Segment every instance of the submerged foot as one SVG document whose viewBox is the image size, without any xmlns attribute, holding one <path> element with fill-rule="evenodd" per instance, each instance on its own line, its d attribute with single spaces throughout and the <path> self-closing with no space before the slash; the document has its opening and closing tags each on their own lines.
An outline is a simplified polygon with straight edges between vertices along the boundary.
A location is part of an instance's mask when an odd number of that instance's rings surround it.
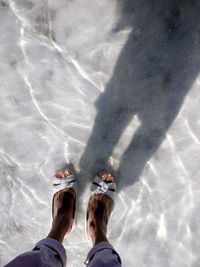
<svg viewBox="0 0 200 267">
<path fill-rule="evenodd" d="M 95 193 L 90 197 L 87 210 L 87 232 L 88 236 L 92 241 L 94 245 L 98 243 L 103 241 L 107 241 L 106 232 L 107 234 L 107 226 L 110 215 L 113 209 L 114 204 L 112 199 L 108 196 L 103 193 Z M 102 180 L 103 181 L 107 183 L 112 182 L 114 182 L 114 178 L 111 174 L 104 171 L 101 172 L 97 174 Z"/>
<path fill-rule="evenodd" d="M 74 189 L 70 188 L 64 188 L 55 194 L 53 198 L 52 208 L 53 222 L 52 228 L 50 233 L 49 236 L 56 239 L 61 239 L 58 241 L 62 242 L 63 238 L 64 238 L 65 234 L 70 233 L 72 228 L 75 209 L 75 199 L 76 195 Z M 56 178 L 62 179 L 69 176 L 73 175 L 72 171 L 68 169 L 64 169 L 59 171 L 55 174 Z"/>
</svg>

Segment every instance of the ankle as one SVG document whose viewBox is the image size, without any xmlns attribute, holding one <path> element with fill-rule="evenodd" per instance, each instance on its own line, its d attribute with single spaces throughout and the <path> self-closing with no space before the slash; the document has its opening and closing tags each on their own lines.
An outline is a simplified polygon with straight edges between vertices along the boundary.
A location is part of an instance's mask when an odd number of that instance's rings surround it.
<svg viewBox="0 0 200 267">
<path fill-rule="evenodd" d="M 62 243 L 65 235 L 67 235 L 65 234 L 71 231 L 71 229 L 72 225 L 69 219 L 63 214 L 59 214 L 54 218 L 51 230 L 49 234 L 48 233 L 48 237 L 55 239 L 60 242 Z"/>
<path fill-rule="evenodd" d="M 97 230 L 94 236 L 93 240 L 93 244 L 95 245 L 101 242 L 106 241 L 107 241 L 106 231 L 101 229 L 97 229 Z"/>
<path fill-rule="evenodd" d="M 94 220 L 90 221 L 89 226 L 89 233 L 92 240 L 93 245 L 95 245 L 101 242 L 106 241 L 107 241 L 107 237 L 106 234 L 107 230 L 107 226 L 101 221 L 103 220 L 98 220 L 92 219 Z"/>
</svg>

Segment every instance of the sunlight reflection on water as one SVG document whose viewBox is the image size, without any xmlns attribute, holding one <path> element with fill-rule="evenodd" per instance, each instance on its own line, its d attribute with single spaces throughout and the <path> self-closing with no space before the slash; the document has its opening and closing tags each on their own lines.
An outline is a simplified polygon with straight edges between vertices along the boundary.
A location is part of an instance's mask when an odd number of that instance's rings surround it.
<svg viewBox="0 0 200 267">
<path fill-rule="evenodd" d="M 70 266 L 81 266 L 91 245 L 85 238 L 84 225 L 86 208 L 92 176 L 90 172 L 81 168 L 80 160 L 86 148 L 99 111 L 98 100 L 103 94 L 114 71 L 117 60 L 132 30 L 136 35 L 136 41 L 146 36 L 142 25 L 133 27 L 126 24 L 126 17 L 119 19 L 115 1 L 89 1 L 85 7 L 81 0 L 76 2 L 56 1 L 41 1 L 36 3 L 10 0 L 7 7 L 0 6 L 0 29 L 2 33 L 0 44 L 1 61 L 0 65 L 1 101 L 0 109 L 1 113 L 0 166 L 0 185 L 1 189 L 0 206 L 1 215 L 0 226 L 0 262 L 1 266 L 18 254 L 32 248 L 37 241 L 47 235 L 51 224 L 51 181 L 54 171 L 64 166 L 66 162 L 72 162 L 78 171 L 79 197 L 76 226 L 72 234 L 64 243 L 67 250 Z M 114 211 L 110 221 L 109 230 L 111 241 L 119 252 L 125 266 L 163 266 L 178 267 L 195 266 L 199 259 L 199 223 L 200 203 L 199 164 L 200 160 L 199 77 L 193 84 L 176 118 L 167 132 L 160 146 L 147 161 L 139 179 L 134 180 L 136 169 L 128 173 L 125 168 L 118 176 L 118 193 Z M 108 160 L 115 170 L 120 166 L 121 158 L 130 146 L 135 134 L 143 125 L 144 114 L 135 112 L 123 130 Z M 151 73 L 147 73 L 138 90 L 138 95 L 152 84 L 157 84 L 158 76 L 151 80 Z M 135 54 L 131 61 L 134 66 L 134 77 L 138 75 L 137 71 L 143 59 Z M 109 129 L 102 129 L 109 133 L 113 131 L 115 121 L 109 121 Z M 134 154 L 129 160 L 129 164 L 134 166 L 136 159 Z M 126 106 L 118 109 L 124 112 L 132 108 Z M 155 29 L 156 34 L 161 32 L 162 24 Z M 117 114 L 119 123 L 123 118 L 122 114 Z M 114 101 L 108 102 L 104 97 L 106 103 L 111 107 Z M 101 136 L 102 132 L 97 132 L 97 141 Z M 142 0 L 145 15 L 147 7 Z M 122 102 L 128 97 L 122 94 Z M 160 119 L 161 115 L 156 113 L 156 119 Z M 75 18 L 74 14 L 79 14 L 79 19 Z M 198 57 L 198 50 L 193 56 Z M 149 100 L 148 106 L 154 105 Z M 98 155 L 99 147 L 95 147 Z M 103 141 L 99 146 L 104 147 Z M 141 106 L 145 114 L 145 107 Z M 115 95 L 110 94 L 114 100 Z M 121 89 L 127 92 L 125 87 Z M 150 117 L 148 110 L 146 115 Z"/>
</svg>

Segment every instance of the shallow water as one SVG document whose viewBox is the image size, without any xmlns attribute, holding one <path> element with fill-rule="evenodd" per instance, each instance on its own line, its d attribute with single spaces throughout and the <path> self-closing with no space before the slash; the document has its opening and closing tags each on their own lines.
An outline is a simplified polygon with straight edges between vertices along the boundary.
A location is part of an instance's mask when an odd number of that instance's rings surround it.
<svg viewBox="0 0 200 267">
<path fill-rule="evenodd" d="M 90 183 L 96 170 L 109 167 L 115 171 L 118 185 L 118 193 L 114 212 L 110 221 L 109 232 L 110 240 L 121 256 L 124 266 L 150 266 L 174 267 L 199 266 L 200 232 L 199 226 L 200 200 L 199 164 L 200 160 L 200 94 L 199 90 L 200 48 L 200 4 L 195 0 L 189 4 L 185 1 L 148 1 L 109 0 L 41 1 L 10 0 L 0 2 L 0 91 L 0 127 L 1 131 L 0 146 L 0 184 L 1 188 L 0 207 L 1 214 L 0 225 L 0 267 L 19 254 L 33 248 L 35 243 L 47 235 L 51 224 L 51 180 L 55 171 L 64 166 L 66 162 L 72 162 L 77 169 L 79 185 L 79 199 L 75 230 L 64 242 L 68 255 L 68 266 L 76 267 L 82 266 L 91 245 L 85 238 L 84 221 Z"/>
</svg>

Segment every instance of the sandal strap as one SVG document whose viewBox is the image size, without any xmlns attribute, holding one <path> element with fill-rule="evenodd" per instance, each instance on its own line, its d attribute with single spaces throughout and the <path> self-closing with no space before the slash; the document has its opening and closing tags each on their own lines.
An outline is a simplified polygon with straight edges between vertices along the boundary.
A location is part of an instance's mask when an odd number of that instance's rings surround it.
<svg viewBox="0 0 200 267">
<path fill-rule="evenodd" d="M 91 195 L 101 193 L 105 194 L 110 197 L 110 198 L 114 200 L 115 199 L 116 191 L 116 183 L 114 182 L 108 182 L 102 181 L 102 180 L 99 176 L 95 176 L 91 189 Z"/>
<path fill-rule="evenodd" d="M 74 175 L 70 175 L 60 179 L 61 178 L 55 178 L 52 183 L 53 190 L 56 192 L 57 192 L 66 188 L 73 188 L 76 192 L 77 188 L 77 180 L 76 180 Z"/>
</svg>

